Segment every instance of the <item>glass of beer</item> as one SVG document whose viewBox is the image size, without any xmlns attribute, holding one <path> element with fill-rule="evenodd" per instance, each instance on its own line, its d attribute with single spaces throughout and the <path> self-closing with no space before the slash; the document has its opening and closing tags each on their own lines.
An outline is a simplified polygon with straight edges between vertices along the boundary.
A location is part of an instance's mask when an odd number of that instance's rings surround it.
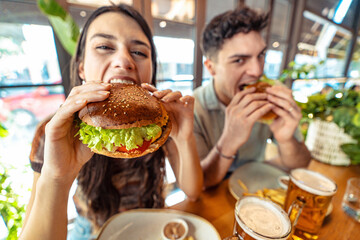
<svg viewBox="0 0 360 240">
<path fill-rule="evenodd" d="M 248 240 L 252 239 L 257 240 L 264 240 L 281 239 L 279 240 L 289 239 L 290 235 L 291 235 L 292 225 L 286 212 L 281 207 L 269 200 L 254 196 L 245 196 L 238 200 L 235 206 L 235 214 L 234 235 L 230 237 L 226 238 L 226 240 L 235 240 L 237 239 Z"/>
<path fill-rule="evenodd" d="M 331 200 L 337 189 L 337 185 L 333 181 L 319 173 L 305 169 L 301 168 L 291 170 L 287 193 L 284 206 L 285 212 L 290 209 L 292 204 L 297 198 L 301 198 L 305 203 L 297 222 L 294 234 L 294 239 L 318 239 L 317 235 L 321 227 Z"/>
</svg>

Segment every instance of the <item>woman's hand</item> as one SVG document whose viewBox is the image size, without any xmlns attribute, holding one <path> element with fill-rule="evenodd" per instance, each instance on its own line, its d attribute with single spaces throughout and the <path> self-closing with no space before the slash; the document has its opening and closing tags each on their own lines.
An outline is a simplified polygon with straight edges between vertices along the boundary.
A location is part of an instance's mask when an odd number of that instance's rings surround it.
<svg viewBox="0 0 360 240">
<path fill-rule="evenodd" d="M 194 98 L 191 96 L 184 96 L 178 91 L 174 92 L 168 89 L 167 90 L 159 91 L 153 86 L 148 84 L 142 84 L 142 88 L 143 87 L 152 92 L 154 96 L 160 99 L 163 103 L 165 107 L 168 112 L 172 125 L 171 137 L 176 141 L 177 140 L 183 141 L 187 140 L 191 137 L 193 133 L 194 109 Z"/>
<path fill-rule="evenodd" d="M 110 84 L 90 82 L 73 88 L 65 101 L 50 121 L 46 126 L 45 131 L 46 136 L 45 141 L 44 165 L 43 167 L 42 174 L 46 174 L 55 179 L 72 182 L 76 177 L 82 166 L 91 158 L 93 154 L 90 149 L 79 140 L 78 137 L 74 137 L 78 130 L 74 123 L 74 117 L 77 112 L 86 106 L 87 103 L 101 101 L 105 100 L 109 95 Z"/>
<path fill-rule="evenodd" d="M 203 184 L 203 175 L 197 150 L 195 137 L 193 132 L 194 116 L 194 98 L 190 96 L 184 96 L 178 91 L 173 92 L 169 90 L 158 91 L 155 87 L 148 84 L 142 84 L 143 87 L 152 92 L 154 96 L 160 99 L 168 112 L 172 125 L 171 138 L 175 141 L 168 141 L 166 144 L 167 152 L 166 150 L 167 156 L 176 177 L 179 186 L 191 200 L 196 200 L 202 190 Z"/>
<path fill-rule="evenodd" d="M 280 85 L 278 86 L 274 86 L 265 90 L 269 93 L 267 99 L 274 104 L 274 108 L 272 110 L 279 116 L 270 124 L 270 128 L 273 133 L 275 138 L 279 143 L 289 141 L 294 135 L 294 133 L 298 126 L 302 116 L 300 107 L 296 103 L 292 95 L 292 91 L 284 86 Z"/>
</svg>

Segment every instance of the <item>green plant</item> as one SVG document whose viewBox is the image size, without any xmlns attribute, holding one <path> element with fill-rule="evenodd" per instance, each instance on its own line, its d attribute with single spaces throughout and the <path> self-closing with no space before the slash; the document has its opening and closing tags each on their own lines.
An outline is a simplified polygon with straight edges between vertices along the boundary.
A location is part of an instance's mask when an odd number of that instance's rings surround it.
<svg viewBox="0 0 360 240">
<path fill-rule="evenodd" d="M 303 121 L 311 122 L 312 119 L 316 118 L 337 124 L 341 128 L 343 128 L 345 133 L 352 137 L 355 141 L 355 143 L 345 143 L 340 146 L 343 151 L 351 160 L 351 164 L 360 164 L 360 93 L 352 90 L 343 89 L 341 90 L 336 90 L 332 91 L 327 94 L 322 94 L 318 93 L 308 97 L 308 102 L 304 103 L 298 103 L 302 110 L 303 117 Z"/>
<path fill-rule="evenodd" d="M 10 182 L 8 173 L 4 165 L 0 163 L 0 213 L 4 220 L 6 227 L 7 225 L 8 233 L 7 240 L 13 240 L 18 239 L 19 230 L 21 229 L 23 221 L 23 216 L 25 213 L 25 206 L 19 203 L 19 196 L 14 191 L 11 186 L 11 182 Z"/>
<path fill-rule="evenodd" d="M 324 61 L 320 61 L 317 65 L 313 64 L 304 64 L 298 65 L 293 61 L 291 61 L 286 69 L 284 69 L 279 78 L 279 80 L 283 82 L 284 81 L 288 79 L 294 79 L 307 78 L 310 73 L 315 72 L 317 68 L 325 63 Z"/>
<path fill-rule="evenodd" d="M 47 16 L 53 28 L 55 33 L 65 50 L 71 55 L 73 55 L 75 51 L 77 41 L 80 31 L 78 26 L 72 17 L 69 12 L 62 8 L 56 0 L 37 0 L 38 7 L 43 13 L 43 14 Z"/>
<path fill-rule="evenodd" d="M 6 137 L 8 134 L 8 132 L 6 128 L 0 123 L 0 137 Z"/>
<path fill-rule="evenodd" d="M 10 179 L 7 170 L 4 165 L 5 164 L 0 163 L 0 214 L 3 218 L 6 226 L 8 230 L 7 240 L 11 240 L 18 239 L 18 233 L 21 228 L 23 220 L 23 216 L 25 213 L 25 206 L 19 203 L 19 196 L 14 191 L 11 186 Z M 6 137 L 8 134 L 8 132 L 0 122 L 0 137 Z"/>
</svg>

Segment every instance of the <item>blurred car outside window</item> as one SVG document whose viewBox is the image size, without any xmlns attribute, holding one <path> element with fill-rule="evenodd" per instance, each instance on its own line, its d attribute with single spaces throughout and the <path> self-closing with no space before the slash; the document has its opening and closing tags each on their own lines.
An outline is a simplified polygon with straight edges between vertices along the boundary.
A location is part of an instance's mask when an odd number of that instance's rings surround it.
<svg viewBox="0 0 360 240">
<path fill-rule="evenodd" d="M 48 25 L 14 23 L 3 15 L 0 25 L 0 122 L 8 131 L 8 136 L 0 139 L 0 162 L 4 164 L 9 169 L 10 181 L 15 192 L 20 193 L 20 200 L 22 204 L 27 204 L 30 196 L 30 190 L 32 186 L 32 181 L 33 173 L 30 166 L 29 157 L 32 141 L 36 127 L 38 123 L 54 113 L 64 101 L 65 97 L 52 28 Z M 16 15 L 13 8 L 3 10 L 11 11 L 12 15 Z"/>
</svg>

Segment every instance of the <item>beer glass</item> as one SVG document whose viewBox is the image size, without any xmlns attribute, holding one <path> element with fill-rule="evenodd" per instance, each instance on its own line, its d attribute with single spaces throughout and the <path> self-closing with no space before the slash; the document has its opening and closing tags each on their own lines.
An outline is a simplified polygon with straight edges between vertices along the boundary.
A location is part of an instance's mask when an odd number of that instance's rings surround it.
<svg viewBox="0 0 360 240">
<path fill-rule="evenodd" d="M 299 168 L 291 171 L 284 207 L 286 212 L 290 209 L 293 202 L 296 198 L 302 198 L 305 204 L 299 217 L 294 234 L 294 239 L 318 239 L 317 235 L 321 227 L 331 200 L 337 189 L 337 185 L 333 181 L 319 173 L 305 169 Z"/>
<path fill-rule="evenodd" d="M 234 235 L 230 237 L 226 238 L 226 240 L 235 240 L 239 239 L 244 240 L 248 240 L 252 239 L 257 240 L 267 240 L 278 239 L 282 240 L 290 238 L 292 230 L 292 224 L 286 212 L 281 207 L 269 200 L 254 196 L 246 196 L 238 200 L 235 206 L 235 214 Z"/>
</svg>

